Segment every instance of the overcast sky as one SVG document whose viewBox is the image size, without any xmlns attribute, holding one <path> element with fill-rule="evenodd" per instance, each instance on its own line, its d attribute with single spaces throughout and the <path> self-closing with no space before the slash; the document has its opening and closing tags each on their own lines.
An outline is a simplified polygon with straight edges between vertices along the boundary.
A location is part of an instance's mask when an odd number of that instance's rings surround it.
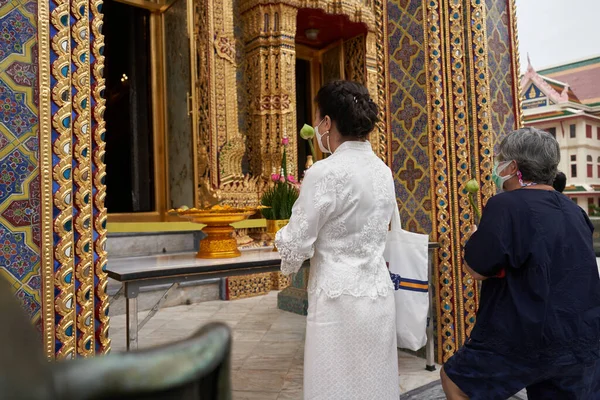
<svg viewBox="0 0 600 400">
<path fill-rule="evenodd" d="M 527 66 L 527 53 L 529 53 L 533 66 L 538 69 L 595 55 L 600 55 L 600 0 L 516 0 L 519 43 L 519 48 L 521 59 L 521 70 L 525 70 Z"/>
</svg>

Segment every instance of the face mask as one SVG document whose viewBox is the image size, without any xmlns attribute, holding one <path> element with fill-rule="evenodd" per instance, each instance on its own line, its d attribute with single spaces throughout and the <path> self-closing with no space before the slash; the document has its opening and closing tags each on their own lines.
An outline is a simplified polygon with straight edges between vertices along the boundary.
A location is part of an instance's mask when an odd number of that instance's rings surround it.
<svg viewBox="0 0 600 400">
<path fill-rule="evenodd" d="M 321 122 L 316 126 L 314 127 L 315 133 L 317 137 L 318 146 L 322 153 L 329 154 L 331 153 L 330 148 L 329 135 L 327 138 L 327 149 L 322 142 L 323 136 L 324 136 L 328 133 L 322 134 L 319 132 L 318 128 L 322 123 L 325 119 L 323 118 Z"/>
<path fill-rule="evenodd" d="M 492 175 L 492 179 L 496 185 L 499 193 L 504 191 L 503 187 L 505 182 L 514 177 L 514 175 L 500 176 L 500 173 L 509 166 L 512 161 L 507 161 L 499 163 L 497 162 L 495 163 Z"/>
</svg>

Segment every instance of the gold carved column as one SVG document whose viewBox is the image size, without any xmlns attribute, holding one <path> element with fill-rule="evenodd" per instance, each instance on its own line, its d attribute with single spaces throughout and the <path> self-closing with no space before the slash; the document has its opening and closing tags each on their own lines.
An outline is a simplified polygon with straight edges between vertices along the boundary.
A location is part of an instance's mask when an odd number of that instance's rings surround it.
<svg viewBox="0 0 600 400">
<path fill-rule="evenodd" d="M 245 151 L 245 141 L 239 129 L 238 116 L 238 101 L 236 85 L 237 55 L 233 24 L 233 2 L 229 0 L 206 0 L 199 2 L 194 2 L 193 23 L 194 44 L 196 48 L 191 50 L 196 57 L 192 62 L 193 68 L 194 84 L 192 97 L 194 118 L 196 122 L 198 135 L 197 141 L 198 189 L 196 193 L 198 203 L 217 198 L 221 190 L 226 192 L 240 190 L 238 182 L 243 182 L 242 161 Z"/>
<path fill-rule="evenodd" d="M 370 140 L 373 149 L 378 156 L 385 161 L 387 161 L 387 136 L 385 118 L 385 93 L 381 88 L 385 86 L 382 73 L 383 69 L 383 65 L 379 65 L 379 63 L 383 64 L 383 54 L 379 54 L 377 47 L 378 37 L 377 32 L 369 31 L 366 37 L 366 51 L 365 55 L 366 75 L 366 82 L 364 82 L 368 89 L 372 99 L 380 108 L 379 122 L 370 136 Z"/>
<path fill-rule="evenodd" d="M 297 154 L 297 132 L 295 86 L 296 82 L 295 75 L 296 56 L 295 43 L 297 8 L 284 4 L 251 4 L 247 2 L 241 6 L 244 25 L 246 87 L 248 92 L 247 117 L 247 135 L 250 166 L 253 175 L 267 178 L 275 171 L 279 172 L 281 161 L 281 138 L 289 137 L 288 172 L 296 176 Z"/>
</svg>

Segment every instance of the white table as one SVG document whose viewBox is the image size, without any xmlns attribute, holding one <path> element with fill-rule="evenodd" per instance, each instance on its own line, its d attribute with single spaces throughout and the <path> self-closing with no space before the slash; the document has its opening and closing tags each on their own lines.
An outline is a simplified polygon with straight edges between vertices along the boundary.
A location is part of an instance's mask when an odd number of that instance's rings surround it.
<svg viewBox="0 0 600 400">
<path fill-rule="evenodd" d="M 280 268 L 281 260 L 278 252 L 274 252 L 270 249 L 251 250 L 243 251 L 241 257 L 228 259 L 196 259 L 194 253 L 128 258 L 124 258 L 111 261 L 108 265 L 106 271 L 109 277 L 122 283 L 126 302 L 126 336 L 127 350 L 138 348 L 138 313 L 137 298 L 142 287 L 160 284 L 171 284 L 171 288 L 177 283 L 194 280 L 195 281 L 226 277 L 278 271 Z"/>
</svg>

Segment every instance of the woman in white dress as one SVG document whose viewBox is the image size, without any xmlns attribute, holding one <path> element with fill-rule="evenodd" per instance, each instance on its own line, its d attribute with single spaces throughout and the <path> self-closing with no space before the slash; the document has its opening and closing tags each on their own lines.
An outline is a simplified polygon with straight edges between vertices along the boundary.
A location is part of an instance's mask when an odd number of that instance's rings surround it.
<svg viewBox="0 0 600 400">
<path fill-rule="evenodd" d="M 383 256 L 388 228 L 396 202 L 392 172 L 374 153 L 367 138 L 377 122 L 378 110 L 364 86 L 349 81 L 335 81 L 321 88 L 316 99 L 318 108 L 315 129 L 319 147 L 325 153 L 333 153 L 329 157 L 316 163 L 307 171 L 289 224 L 276 235 L 276 245 L 282 257 L 282 273 L 295 274 L 307 258 L 311 260 L 308 294 L 309 298 L 304 365 L 304 398 L 311 400 L 398 400 L 399 388 L 395 320 L 394 288 Z"/>
</svg>

